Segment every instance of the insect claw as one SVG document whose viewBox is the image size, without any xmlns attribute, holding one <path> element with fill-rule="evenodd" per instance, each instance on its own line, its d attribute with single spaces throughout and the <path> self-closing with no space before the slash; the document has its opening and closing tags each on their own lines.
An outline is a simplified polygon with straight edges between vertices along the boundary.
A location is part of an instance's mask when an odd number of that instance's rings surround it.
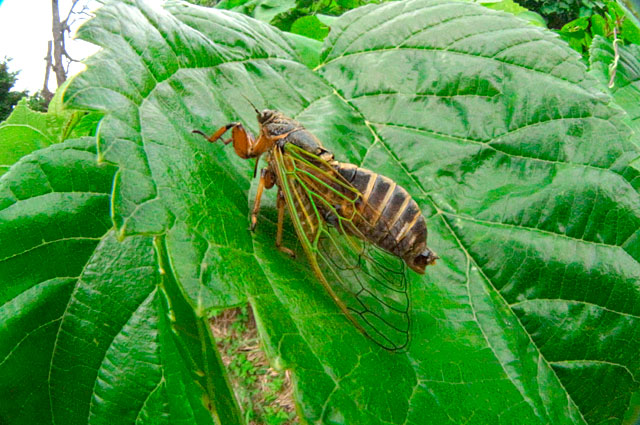
<svg viewBox="0 0 640 425">
<path fill-rule="evenodd" d="M 282 252 L 288 255 L 292 258 L 296 258 L 296 254 L 292 250 L 287 248 L 283 246 L 278 246 L 278 249 Z"/>
</svg>

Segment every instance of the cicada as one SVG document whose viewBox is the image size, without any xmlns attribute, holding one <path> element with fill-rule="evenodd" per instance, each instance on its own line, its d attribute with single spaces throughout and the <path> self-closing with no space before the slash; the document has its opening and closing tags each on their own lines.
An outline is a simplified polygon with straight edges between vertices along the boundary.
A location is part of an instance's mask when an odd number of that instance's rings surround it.
<svg viewBox="0 0 640 425">
<path fill-rule="evenodd" d="M 405 189 L 386 177 L 352 164 L 337 161 L 315 136 L 296 121 L 277 111 L 267 109 L 260 111 L 254 107 L 261 130 L 257 139 L 237 121 L 223 126 L 209 136 L 198 130 L 193 131 L 202 135 L 210 142 L 215 142 L 231 129 L 231 137 L 222 141 L 226 144 L 232 143 L 237 155 L 245 159 L 256 158 L 256 169 L 261 154 L 266 156 L 266 166 L 261 172 L 251 216 L 250 230 L 255 230 L 263 190 L 277 186 L 277 228 L 275 245 L 282 251 L 294 257 L 294 251 L 282 245 L 283 222 L 286 208 L 308 260 L 317 278 L 339 308 L 359 331 L 387 350 L 400 350 L 407 346 L 410 334 L 409 295 L 407 266 L 422 275 L 427 265 L 434 264 L 438 257 L 426 246 L 427 230 L 425 220 L 418 206 Z"/>
</svg>

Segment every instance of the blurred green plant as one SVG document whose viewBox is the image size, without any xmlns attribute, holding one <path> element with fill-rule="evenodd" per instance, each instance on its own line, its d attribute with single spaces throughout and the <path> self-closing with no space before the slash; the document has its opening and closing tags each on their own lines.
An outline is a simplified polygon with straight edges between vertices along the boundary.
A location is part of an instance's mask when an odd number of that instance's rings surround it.
<svg viewBox="0 0 640 425">
<path fill-rule="evenodd" d="M 370 3 L 379 3 L 385 0 L 249 0 L 223 0 L 215 4 L 216 8 L 231 10 L 250 16 L 273 25 L 282 30 L 321 41 L 326 37 L 329 31 L 327 20 L 321 18 L 321 16 L 333 17 L 341 15 L 345 12 Z"/>
<path fill-rule="evenodd" d="M 37 94 L 20 100 L 6 120 L 0 123 L 0 175 L 6 171 L 14 163 L 27 154 L 55 143 L 60 143 L 67 139 L 94 135 L 102 113 L 96 112 L 80 111 L 62 107 L 62 94 L 68 83 L 68 81 L 45 108 L 46 100 Z M 43 107 L 47 112 L 39 112 Z"/>
<path fill-rule="evenodd" d="M 605 8 L 606 0 L 515 0 L 521 5 L 544 16 L 547 21 L 549 28 L 559 29 L 569 22 L 580 17 L 588 17 L 596 13 L 602 12 Z"/>
<path fill-rule="evenodd" d="M 539 13 L 532 11 L 524 7 L 513 0 L 470 0 L 473 2 L 494 10 L 498 10 L 510 13 L 518 17 L 527 21 L 533 25 L 542 27 L 546 27 L 546 21 Z"/>
<path fill-rule="evenodd" d="M 0 63 L 0 122 L 4 121 L 10 114 L 14 107 L 18 102 L 18 101 L 29 94 L 25 91 L 18 91 L 12 90 L 17 80 L 18 71 L 9 71 L 9 63 L 12 58 L 4 58 Z"/>
<path fill-rule="evenodd" d="M 47 112 L 48 110 L 49 103 L 46 98 L 42 96 L 41 91 L 37 91 L 37 92 L 29 96 L 27 102 L 29 109 L 39 112 Z"/>
<path fill-rule="evenodd" d="M 562 39 L 568 42 L 571 47 L 582 54 L 584 57 L 588 57 L 590 48 L 594 37 L 600 36 L 611 41 L 617 40 L 627 44 L 640 44 L 640 30 L 636 25 L 632 19 L 630 19 L 624 9 L 615 1 L 606 1 L 601 13 L 594 13 L 589 16 L 583 16 L 565 24 L 558 32 Z"/>
<path fill-rule="evenodd" d="M 634 22 L 636 26 L 640 27 L 640 0 L 618 0 L 618 2 L 622 8 L 626 11 L 628 15 Z"/>
</svg>

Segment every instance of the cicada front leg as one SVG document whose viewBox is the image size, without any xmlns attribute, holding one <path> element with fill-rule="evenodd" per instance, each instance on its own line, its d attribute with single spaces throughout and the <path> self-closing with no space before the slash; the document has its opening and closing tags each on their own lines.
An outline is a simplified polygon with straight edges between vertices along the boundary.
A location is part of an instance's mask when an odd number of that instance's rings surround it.
<svg viewBox="0 0 640 425">
<path fill-rule="evenodd" d="M 231 137 L 222 141 L 225 145 L 233 142 L 234 149 L 237 155 L 244 159 L 259 157 L 263 153 L 267 151 L 274 143 L 261 134 L 257 139 L 249 132 L 245 129 L 241 123 L 233 122 L 221 127 L 212 135 L 208 136 L 200 130 L 193 130 L 193 133 L 199 134 L 205 137 L 209 142 L 214 143 L 224 135 L 228 130 L 232 131 Z"/>
<path fill-rule="evenodd" d="M 268 168 L 263 168 L 261 172 L 258 186 L 253 208 L 252 210 L 250 230 L 252 231 L 255 229 L 257 222 L 257 218 L 260 208 L 261 199 L 264 188 L 269 189 L 273 187 L 276 181 L 276 177 L 274 173 Z"/>
</svg>

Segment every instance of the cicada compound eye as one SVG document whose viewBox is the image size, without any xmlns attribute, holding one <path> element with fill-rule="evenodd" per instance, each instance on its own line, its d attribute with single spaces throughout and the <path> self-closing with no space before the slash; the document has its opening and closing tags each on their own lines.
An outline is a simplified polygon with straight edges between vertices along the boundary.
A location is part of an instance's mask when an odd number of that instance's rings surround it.
<svg viewBox="0 0 640 425">
<path fill-rule="evenodd" d="M 258 113 L 257 117 L 259 124 L 263 124 L 272 119 L 276 112 L 272 110 L 266 109 L 265 109 Z"/>
</svg>

